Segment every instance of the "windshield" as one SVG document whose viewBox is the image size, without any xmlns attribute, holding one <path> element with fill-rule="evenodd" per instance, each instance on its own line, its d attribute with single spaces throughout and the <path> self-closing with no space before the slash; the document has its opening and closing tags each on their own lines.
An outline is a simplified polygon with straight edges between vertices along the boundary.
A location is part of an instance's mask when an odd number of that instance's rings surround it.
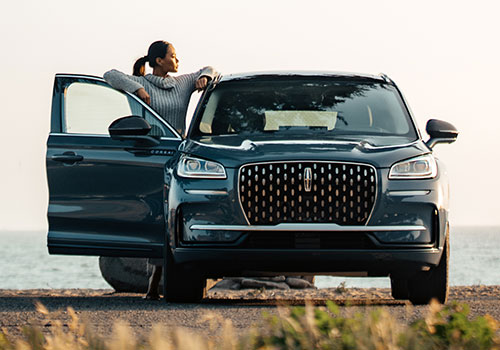
<svg viewBox="0 0 500 350">
<path fill-rule="evenodd" d="M 191 137 L 237 135 L 247 138 L 271 137 L 275 139 L 302 137 L 328 139 L 344 139 L 361 140 L 382 137 L 407 141 L 417 140 L 417 134 L 397 91 L 393 86 L 381 82 L 365 81 L 357 81 L 335 78 L 306 78 L 276 77 L 272 80 L 252 79 L 221 82 L 205 99 L 191 132 Z"/>
</svg>

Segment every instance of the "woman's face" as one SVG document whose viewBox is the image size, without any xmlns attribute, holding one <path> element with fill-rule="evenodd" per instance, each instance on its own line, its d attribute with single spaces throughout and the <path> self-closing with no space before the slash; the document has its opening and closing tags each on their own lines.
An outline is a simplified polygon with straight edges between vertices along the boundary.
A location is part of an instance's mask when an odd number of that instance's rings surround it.
<svg viewBox="0 0 500 350">
<path fill-rule="evenodd" d="M 169 44 L 168 47 L 167 52 L 164 58 L 157 58 L 157 62 L 158 64 L 162 69 L 165 73 L 172 72 L 177 72 L 178 70 L 179 60 L 177 59 L 175 49 L 172 44 Z"/>
</svg>

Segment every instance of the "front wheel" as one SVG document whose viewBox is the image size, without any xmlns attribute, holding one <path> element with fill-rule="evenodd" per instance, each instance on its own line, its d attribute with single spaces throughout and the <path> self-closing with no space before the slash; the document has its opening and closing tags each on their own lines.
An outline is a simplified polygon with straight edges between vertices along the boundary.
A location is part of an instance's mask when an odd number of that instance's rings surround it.
<svg viewBox="0 0 500 350">
<path fill-rule="evenodd" d="M 404 300 L 408 299 L 409 292 L 408 291 L 408 280 L 404 279 L 396 279 L 391 277 L 390 279 L 391 283 L 391 293 L 394 299 L 399 299 Z"/>
<path fill-rule="evenodd" d="M 421 272 L 416 276 L 408 281 L 408 289 L 409 299 L 414 305 L 428 304 L 433 299 L 434 299 L 443 304 L 447 302 L 449 290 L 448 282 L 449 274 L 449 256 L 450 252 L 449 245 L 449 234 L 447 232 L 441 260 L 437 266 L 429 271 Z"/>
<path fill-rule="evenodd" d="M 206 295 L 206 278 L 191 269 L 187 269 L 180 265 L 175 264 L 170 248 L 167 248 L 166 255 L 166 259 L 164 259 L 164 297 L 167 302 L 179 302 L 196 303 L 203 299 Z"/>
</svg>

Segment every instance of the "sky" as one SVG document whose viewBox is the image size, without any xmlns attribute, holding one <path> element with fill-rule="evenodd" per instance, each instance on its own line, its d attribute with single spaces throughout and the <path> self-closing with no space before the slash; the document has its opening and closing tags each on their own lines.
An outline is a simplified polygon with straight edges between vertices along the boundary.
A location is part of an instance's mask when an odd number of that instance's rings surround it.
<svg viewBox="0 0 500 350">
<path fill-rule="evenodd" d="M 49 133 L 52 86 L 55 73 L 77 73 L 100 75 L 113 67 L 130 74 L 134 60 L 146 54 L 151 41 L 164 40 L 174 43 L 180 62 L 179 73 L 189 73 L 207 65 L 213 66 L 222 74 L 268 70 L 321 70 L 388 74 L 404 93 L 424 136 L 427 119 L 443 119 L 455 125 L 460 131 L 458 141 L 450 145 L 436 145 L 434 153 L 446 163 L 451 185 L 451 224 L 473 226 L 500 225 L 499 154 L 496 141 L 500 128 L 499 82 L 500 78 L 500 47 L 498 43 L 500 2 L 481 0 L 472 1 L 332 0 L 328 1 L 262 0 L 245 1 L 223 0 L 174 2 L 169 0 L 129 1 L 17 0 L 4 4 L 0 16 L 0 66 L 3 72 L 0 87 L 2 133 L 0 139 L 1 168 L 0 177 L 0 230 L 46 230 L 48 197 L 45 163 L 46 141 Z"/>
</svg>

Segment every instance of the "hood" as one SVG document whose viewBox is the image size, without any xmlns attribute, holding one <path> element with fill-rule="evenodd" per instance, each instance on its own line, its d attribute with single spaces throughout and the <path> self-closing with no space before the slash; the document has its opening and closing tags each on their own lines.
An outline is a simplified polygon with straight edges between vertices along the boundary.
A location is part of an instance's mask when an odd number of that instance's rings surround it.
<svg viewBox="0 0 500 350">
<path fill-rule="evenodd" d="M 285 140 L 249 139 L 238 136 L 227 135 L 214 137 L 205 137 L 193 140 L 188 138 L 180 146 L 179 151 L 193 156 L 216 161 L 230 168 L 238 168 L 241 164 L 269 161 L 304 160 L 340 161 L 358 162 L 371 164 L 378 168 L 386 168 L 399 161 L 430 152 L 429 148 L 420 140 L 411 141 L 387 137 L 382 139 L 378 138 L 368 139 L 361 141 L 345 139 L 333 140 L 319 140 L 303 139 Z"/>
</svg>

